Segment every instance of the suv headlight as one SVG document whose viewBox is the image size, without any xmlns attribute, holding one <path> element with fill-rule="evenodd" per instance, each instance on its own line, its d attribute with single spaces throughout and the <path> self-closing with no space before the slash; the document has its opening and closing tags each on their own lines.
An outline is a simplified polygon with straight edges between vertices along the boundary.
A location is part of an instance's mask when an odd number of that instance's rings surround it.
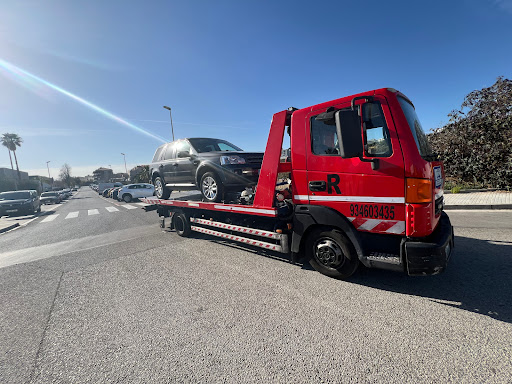
<svg viewBox="0 0 512 384">
<path fill-rule="evenodd" d="M 220 161 L 221 165 L 232 164 L 245 164 L 246 162 L 244 158 L 236 155 L 233 155 L 229 156 L 222 156 L 220 157 Z"/>
</svg>

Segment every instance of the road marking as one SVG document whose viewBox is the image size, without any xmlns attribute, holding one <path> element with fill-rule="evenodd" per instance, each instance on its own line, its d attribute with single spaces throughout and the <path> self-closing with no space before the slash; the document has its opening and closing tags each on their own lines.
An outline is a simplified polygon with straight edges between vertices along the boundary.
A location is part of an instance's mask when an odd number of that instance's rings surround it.
<svg viewBox="0 0 512 384">
<path fill-rule="evenodd" d="M 146 206 L 150 205 L 142 202 L 137 202 L 139 203 L 135 203 L 138 205 L 143 207 Z"/>
<path fill-rule="evenodd" d="M 64 218 L 67 219 L 74 218 L 78 217 L 79 213 L 79 211 L 74 211 L 76 212 L 71 212 Z"/>
<path fill-rule="evenodd" d="M 121 206 L 125 207 L 123 208 L 130 209 L 136 209 L 138 208 L 132 205 L 126 204 Z"/>
<path fill-rule="evenodd" d="M 105 209 L 109 212 L 114 212 L 119 211 L 116 207 L 108 206 L 110 207 L 105 207 Z"/>
<path fill-rule="evenodd" d="M 98 209 L 91 209 L 89 210 L 88 211 L 88 215 L 94 215 L 99 214 L 99 213 Z"/>
<path fill-rule="evenodd" d="M 49 216 L 42 220 L 41 222 L 50 222 L 56 219 L 59 214 L 55 214 L 50 216 Z"/>
</svg>

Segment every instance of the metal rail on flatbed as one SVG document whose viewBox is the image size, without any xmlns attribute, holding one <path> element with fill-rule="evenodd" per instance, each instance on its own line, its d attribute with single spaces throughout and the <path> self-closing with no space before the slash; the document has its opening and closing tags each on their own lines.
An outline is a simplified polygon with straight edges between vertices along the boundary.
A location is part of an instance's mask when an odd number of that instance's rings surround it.
<svg viewBox="0 0 512 384">
<path fill-rule="evenodd" d="M 277 210 L 273 207 L 260 207 L 232 204 L 217 203 L 193 201 L 181 200 L 167 200 L 151 198 L 143 198 L 142 201 L 147 204 L 173 207 L 192 208 L 221 212 L 230 212 L 244 214 L 248 214 L 269 217 L 277 217 Z"/>
</svg>

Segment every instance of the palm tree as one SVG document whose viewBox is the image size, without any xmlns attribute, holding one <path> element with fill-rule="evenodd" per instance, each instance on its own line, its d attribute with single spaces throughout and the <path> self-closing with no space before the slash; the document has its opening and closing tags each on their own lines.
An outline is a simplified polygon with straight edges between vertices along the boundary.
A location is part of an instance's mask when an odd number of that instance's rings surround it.
<svg viewBox="0 0 512 384">
<path fill-rule="evenodd" d="M 17 157 L 15 152 L 17 147 L 20 147 L 22 142 L 23 142 L 22 138 L 15 134 L 8 133 L 4 133 L 0 139 L 2 145 L 8 148 L 11 161 L 11 168 L 12 166 L 12 159 L 10 155 L 10 151 L 12 151 L 14 155 L 17 169 L 18 179 L 21 179 L 18 162 L 17 161 Z"/>
</svg>

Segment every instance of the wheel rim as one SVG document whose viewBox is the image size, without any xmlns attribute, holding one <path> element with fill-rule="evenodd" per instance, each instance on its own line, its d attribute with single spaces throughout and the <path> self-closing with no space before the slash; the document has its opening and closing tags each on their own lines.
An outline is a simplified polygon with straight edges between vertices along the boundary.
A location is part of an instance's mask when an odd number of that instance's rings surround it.
<svg viewBox="0 0 512 384">
<path fill-rule="evenodd" d="M 203 194 L 206 198 L 210 200 L 214 200 L 217 195 L 217 186 L 216 182 L 214 178 L 210 176 L 207 176 L 203 181 L 202 186 L 202 190 Z"/>
<path fill-rule="evenodd" d="M 163 186 L 160 180 L 158 178 L 155 182 L 155 187 L 157 195 L 157 197 L 161 198 L 163 194 Z"/>
<path fill-rule="evenodd" d="M 345 259 L 343 251 L 339 245 L 333 239 L 327 238 L 322 238 L 317 240 L 314 246 L 314 252 L 315 258 L 318 262 L 327 267 L 332 268 L 337 268 L 344 264 Z"/>
</svg>

